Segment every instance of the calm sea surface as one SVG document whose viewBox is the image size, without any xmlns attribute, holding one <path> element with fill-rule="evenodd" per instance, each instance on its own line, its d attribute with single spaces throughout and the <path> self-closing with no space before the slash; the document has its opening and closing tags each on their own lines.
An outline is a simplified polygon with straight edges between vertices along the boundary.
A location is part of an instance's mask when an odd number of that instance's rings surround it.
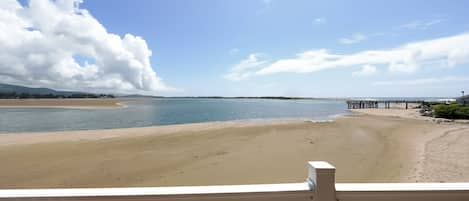
<svg viewBox="0 0 469 201">
<path fill-rule="evenodd" d="M 332 120 L 335 116 L 348 113 L 345 102 L 339 101 L 295 100 L 242 99 L 219 99 L 168 98 L 164 99 L 154 99 L 142 101 L 127 102 L 125 108 L 113 109 L 0 109 L 0 133 L 43 131 L 52 131 L 98 129 L 121 128 L 176 124 L 217 121 L 248 120 L 294 119 L 322 121 L 323 120 Z"/>
</svg>

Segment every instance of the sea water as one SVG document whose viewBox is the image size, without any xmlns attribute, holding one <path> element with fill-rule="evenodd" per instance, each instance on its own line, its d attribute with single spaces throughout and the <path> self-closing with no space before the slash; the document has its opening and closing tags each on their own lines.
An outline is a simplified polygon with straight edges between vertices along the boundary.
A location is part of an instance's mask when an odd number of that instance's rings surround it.
<svg viewBox="0 0 469 201">
<path fill-rule="evenodd" d="M 219 121 L 244 121 L 267 120 L 299 120 L 326 121 L 343 114 L 349 113 L 344 101 L 306 100 L 249 99 L 212 99 L 190 98 L 157 98 L 126 102 L 125 107 L 114 109 L 68 109 L 46 108 L 0 108 L 0 133 L 25 132 L 78 130 L 99 129 L 122 128 L 192 123 Z"/>
</svg>

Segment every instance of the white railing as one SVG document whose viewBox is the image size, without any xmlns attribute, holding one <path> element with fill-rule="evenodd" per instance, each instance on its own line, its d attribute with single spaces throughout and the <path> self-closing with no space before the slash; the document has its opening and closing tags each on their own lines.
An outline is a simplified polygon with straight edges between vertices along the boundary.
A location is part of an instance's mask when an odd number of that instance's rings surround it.
<svg viewBox="0 0 469 201">
<path fill-rule="evenodd" d="M 309 174 L 306 182 L 300 183 L 276 184 L 244 185 L 206 186 L 174 187 L 154 187 L 132 188 L 92 188 L 70 189 L 10 189 L 0 190 L 0 201 L 7 200 L 60 200 L 64 201 L 79 200 L 121 201 L 122 200 L 154 200 L 181 201 L 185 200 L 232 201 L 302 201 L 312 200 L 317 201 L 333 201 L 337 200 L 346 201 L 352 201 L 409 200 L 415 201 L 440 200 L 469 200 L 469 183 L 356 183 L 335 183 L 335 168 L 328 162 L 308 162 Z"/>
</svg>

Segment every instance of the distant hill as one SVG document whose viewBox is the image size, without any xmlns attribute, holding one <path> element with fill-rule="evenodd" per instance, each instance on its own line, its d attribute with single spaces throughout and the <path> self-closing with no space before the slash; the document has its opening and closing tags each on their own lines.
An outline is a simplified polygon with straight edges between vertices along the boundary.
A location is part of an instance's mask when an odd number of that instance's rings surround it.
<svg viewBox="0 0 469 201">
<path fill-rule="evenodd" d="M 5 84 L 0 84 L 0 98 L 90 98 L 109 97 L 113 97 L 112 95 L 98 94 L 82 92 L 70 91 L 60 91 L 48 88 L 37 88 L 21 86 L 17 85 Z"/>
<path fill-rule="evenodd" d="M 33 88 L 21 86 L 17 85 L 3 84 L 0 83 L 0 93 L 14 93 L 12 92 L 19 94 L 23 93 L 32 94 L 44 95 L 48 94 L 59 95 L 69 95 L 74 93 L 75 92 L 71 92 L 57 91 L 52 89 L 46 88 Z"/>
<path fill-rule="evenodd" d="M 21 86 L 17 85 L 5 84 L 0 84 L 0 98 L 99 98 L 103 97 L 108 98 L 114 98 L 114 95 L 104 94 L 98 94 L 82 92 L 70 91 L 60 91 L 48 88 L 37 88 Z M 212 96 L 186 96 L 172 97 L 156 96 L 136 94 L 119 94 L 115 97 L 124 98 L 187 98 L 210 99 L 268 99 L 291 100 L 344 100 L 339 98 L 321 98 L 299 97 L 268 96 L 250 97 L 234 97 Z"/>
<path fill-rule="evenodd" d="M 91 94 L 89 93 L 82 92 L 64 91 L 59 91 L 48 88 L 34 88 L 22 86 L 17 85 L 3 84 L 0 83 L 0 93 L 10 93 L 14 92 L 18 94 L 25 93 L 30 94 L 47 95 L 45 94 L 60 95 L 66 95 L 64 96 L 75 94 Z"/>
</svg>

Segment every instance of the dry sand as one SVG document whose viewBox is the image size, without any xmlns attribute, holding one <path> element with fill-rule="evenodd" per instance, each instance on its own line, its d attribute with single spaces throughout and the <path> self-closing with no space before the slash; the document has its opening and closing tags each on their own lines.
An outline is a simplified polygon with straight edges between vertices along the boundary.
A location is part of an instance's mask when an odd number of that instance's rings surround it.
<svg viewBox="0 0 469 201">
<path fill-rule="evenodd" d="M 85 109 L 108 108 L 116 108 L 121 107 L 120 103 L 130 101 L 130 99 L 111 98 L 103 99 L 98 98 L 88 99 L 82 98 L 84 99 L 0 99 L 0 108 L 66 108 Z"/>
<path fill-rule="evenodd" d="M 434 119 L 432 117 L 428 117 L 422 116 L 420 114 L 419 109 L 410 109 L 406 110 L 401 108 L 394 108 L 388 109 L 382 108 L 378 108 L 376 109 L 352 109 L 353 112 L 358 113 L 372 115 L 376 116 L 380 116 L 395 117 L 412 119 L 423 120 L 430 120 Z"/>
<path fill-rule="evenodd" d="M 351 116 L 341 117 L 333 122 L 316 123 L 297 121 L 271 122 L 220 122 L 124 129 L 46 133 L 0 135 L 0 188 L 90 187 L 155 186 L 237 184 L 291 182 L 303 182 L 307 175 L 306 161 L 325 160 L 337 167 L 336 177 L 338 182 L 447 182 L 469 181 L 469 126 L 460 124 L 439 124 L 415 119 L 383 115 L 360 114 Z"/>
</svg>

